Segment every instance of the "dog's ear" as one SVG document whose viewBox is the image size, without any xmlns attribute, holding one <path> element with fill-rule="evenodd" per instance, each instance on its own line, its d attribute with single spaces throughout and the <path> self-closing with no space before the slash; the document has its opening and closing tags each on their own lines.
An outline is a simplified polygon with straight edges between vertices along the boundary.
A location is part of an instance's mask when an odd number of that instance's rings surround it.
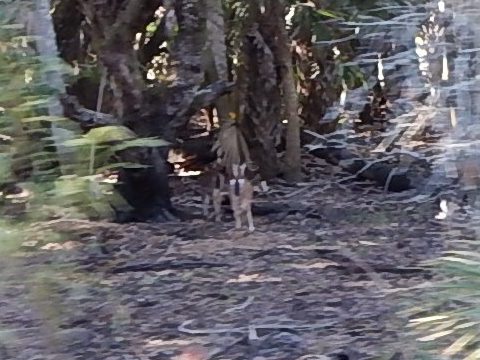
<svg viewBox="0 0 480 360">
<path fill-rule="evenodd" d="M 239 177 L 245 177 L 245 171 L 247 167 L 248 166 L 244 163 L 239 166 Z"/>
<path fill-rule="evenodd" d="M 238 178 L 240 174 L 240 172 L 239 165 L 237 164 L 233 164 L 232 167 L 232 173 L 235 178 Z"/>
</svg>

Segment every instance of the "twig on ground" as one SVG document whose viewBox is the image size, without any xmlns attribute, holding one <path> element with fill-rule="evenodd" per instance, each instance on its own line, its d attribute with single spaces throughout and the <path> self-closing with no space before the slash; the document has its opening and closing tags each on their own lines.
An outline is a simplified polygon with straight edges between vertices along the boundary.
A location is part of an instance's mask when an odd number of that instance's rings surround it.
<svg viewBox="0 0 480 360">
<path fill-rule="evenodd" d="M 317 182 L 309 183 L 307 184 L 302 187 L 301 188 L 283 196 L 284 199 L 287 199 L 295 196 L 309 189 L 322 183 L 324 181 L 315 181 Z"/>
<path fill-rule="evenodd" d="M 344 182 L 356 179 L 357 177 L 367 170 L 372 166 L 378 163 L 384 162 L 392 159 L 394 157 L 388 156 L 387 157 L 379 159 L 374 160 L 368 163 L 359 170 L 354 174 L 341 180 L 340 181 L 340 182 Z"/>
<path fill-rule="evenodd" d="M 224 311 L 224 313 L 230 313 L 238 310 L 242 310 L 249 306 L 251 304 L 252 304 L 255 298 L 254 296 L 249 296 L 245 302 L 237 306 L 235 306 L 231 308 Z"/>
<path fill-rule="evenodd" d="M 209 328 L 200 330 L 187 328 L 188 325 L 192 324 L 195 320 L 186 320 L 178 327 L 178 331 L 186 333 L 192 335 L 211 335 L 215 334 L 238 333 L 249 333 L 252 328 L 256 330 L 260 329 L 267 330 L 280 330 L 284 329 L 295 330 L 307 330 L 322 329 L 326 327 L 332 326 L 338 323 L 338 321 L 331 321 L 323 323 L 319 323 L 308 325 L 275 324 L 252 324 L 248 326 L 239 327 L 219 328 Z"/>
</svg>

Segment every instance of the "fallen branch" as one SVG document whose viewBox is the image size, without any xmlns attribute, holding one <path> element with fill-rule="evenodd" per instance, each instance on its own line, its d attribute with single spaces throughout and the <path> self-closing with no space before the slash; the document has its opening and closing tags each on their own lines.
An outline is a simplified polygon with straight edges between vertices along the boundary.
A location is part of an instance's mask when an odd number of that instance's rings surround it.
<svg viewBox="0 0 480 360">
<path fill-rule="evenodd" d="M 116 118 L 109 114 L 102 113 L 98 112 L 82 107 L 75 96 L 69 95 L 61 95 L 60 100 L 64 109 L 64 115 L 74 121 L 80 124 L 82 130 L 86 131 L 93 128 L 108 125 L 115 125 L 119 123 Z"/>
<path fill-rule="evenodd" d="M 186 320 L 178 327 L 178 331 L 193 335 L 210 335 L 217 334 L 236 333 L 249 334 L 253 330 L 281 330 L 285 329 L 294 330 L 308 330 L 323 329 L 330 326 L 336 325 L 339 321 L 331 321 L 327 322 L 308 325 L 275 324 L 252 324 L 248 326 L 239 327 L 221 328 L 209 328 L 200 330 L 187 328 L 188 325 L 192 324 L 194 320 Z"/>
<path fill-rule="evenodd" d="M 375 182 L 387 191 L 400 192 L 413 188 L 414 184 L 407 174 L 395 173 L 391 174 L 395 166 L 384 162 L 390 158 L 379 159 L 369 162 L 345 148 L 326 145 L 307 145 L 306 148 L 312 155 L 323 159 L 330 163 L 341 167 L 346 171 L 354 175 L 342 180 L 342 182 L 356 178 L 361 178 Z"/>
<path fill-rule="evenodd" d="M 230 313 L 239 310 L 243 310 L 251 304 L 252 304 L 255 298 L 254 296 L 249 296 L 245 302 L 232 308 L 225 310 L 224 313 Z"/>
<path fill-rule="evenodd" d="M 213 83 L 197 91 L 190 97 L 185 97 L 184 102 L 182 105 L 175 108 L 182 109 L 175 114 L 175 116 L 169 125 L 169 129 L 178 129 L 183 128 L 193 115 L 202 109 L 211 105 L 220 97 L 232 91 L 235 85 L 234 83 L 222 80 Z"/>
</svg>

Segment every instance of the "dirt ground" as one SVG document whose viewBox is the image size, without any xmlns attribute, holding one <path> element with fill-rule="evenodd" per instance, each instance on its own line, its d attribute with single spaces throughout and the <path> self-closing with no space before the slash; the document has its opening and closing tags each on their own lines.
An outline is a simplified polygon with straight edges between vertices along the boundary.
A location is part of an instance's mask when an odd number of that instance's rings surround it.
<svg viewBox="0 0 480 360">
<path fill-rule="evenodd" d="M 387 194 L 369 184 L 343 183 L 338 169 L 323 165 L 320 170 L 310 173 L 307 182 L 294 187 L 276 184 L 269 193 L 257 197 L 255 221 L 257 229 L 252 233 L 233 230 L 232 216 L 226 213 L 224 222 L 216 223 L 199 218 L 189 221 L 158 224 L 116 224 L 80 221 L 58 221 L 50 225 L 64 235 L 55 243 L 48 237 L 26 244 L 19 253 L 0 264 L 3 273 L 0 291 L 0 359 L 32 360 L 51 359 L 119 360 L 124 359 L 239 360 L 243 359 L 304 360 L 413 359 L 414 342 L 404 329 L 405 320 L 397 313 L 409 302 L 414 305 L 421 287 L 432 281 L 432 273 L 421 268 L 422 261 L 432 258 L 447 247 L 448 241 L 459 236 L 474 236 L 453 224 L 435 220 L 436 208 L 433 201 L 418 200 L 414 193 Z M 178 206 L 193 213 L 201 213 L 201 199 L 195 195 L 193 181 L 186 180 L 182 186 L 178 186 L 174 201 Z M 192 345 L 200 347 L 189 355 L 187 351 Z"/>
</svg>

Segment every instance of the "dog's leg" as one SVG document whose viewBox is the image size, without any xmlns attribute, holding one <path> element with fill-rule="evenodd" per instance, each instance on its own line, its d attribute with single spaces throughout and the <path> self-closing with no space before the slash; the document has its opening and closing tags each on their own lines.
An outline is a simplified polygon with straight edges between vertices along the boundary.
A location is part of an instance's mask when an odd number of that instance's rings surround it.
<svg viewBox="0 0 480 360">
<path fill-rule="evenodd" d="M 204 196 L 202 210 L 203 208 L 203 215 L 206 217 L 208 217 L 210 201 L 210 196 L 207 194 Z"/>
<path fill-rule="evenodd" d="M 215 219 L 216 222 L 220 222 L 221 220 L 221 210 L 222 198 L 222 194 L 220 189 L 214 189 L 213 191 L 213 195 L 212 195 L 214 211 Z"/>
<path fill-rule="evenodd" d="M 253 217 L 251 209 L 251 206 L 248 206 L 248 209 L 246 211 L 246 215 L 248 224 L 248 228 L 250 232 L 253 232 L 255 229 L 253 221 Z"/>
</svg>

